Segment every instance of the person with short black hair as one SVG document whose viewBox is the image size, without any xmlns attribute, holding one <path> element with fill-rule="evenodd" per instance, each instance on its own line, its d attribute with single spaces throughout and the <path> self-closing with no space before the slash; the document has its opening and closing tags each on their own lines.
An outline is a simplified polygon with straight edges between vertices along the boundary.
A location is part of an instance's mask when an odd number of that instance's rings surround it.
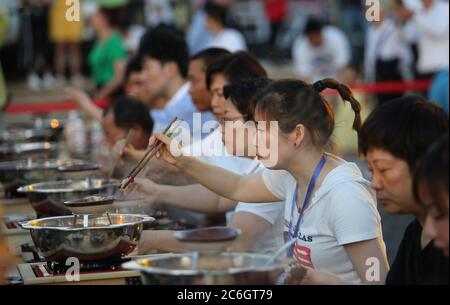
<svg viewBox="0 0 450 305">
<path fill-rule="evenodd" d="M 302 78 L 309 81 L 316 81 L 325 78 L 330 77 L 334 78 L 338 77 L 342 70 L 350 64 L 351 58 L 351 51 L 349 41 L 343 32 L 334 26 L 326 25 L 320 20 L 316 18 L 310 18 L 306 24 L 303 37 L 299 37 L 294 44 L 292 51 L 296 73 Z"/>
<path fill-rule="evenodd" d="M 214 37 L 212 41 L 210 42 L 209 47 L 224 48 L 231 52 L 242 51 L 247 50 L 247 45 L 244 36 L 238 31 L 234 29 L 227 27 L 227 23 L 228 7 L 214 3 L 214 1 L 208 1 L 205 5 L 204 10 L 207 16 L 206 22 L 206 26 L 208 30 L 212 33 Z"/>
<path fill-rule="evenodd" d="M 413 174 L 419 161 L 423 158 L 430 147 L 443 136 L 448 134 L 449 120 L 445 112 L 438 106 L 416 96 L 407 96 L 384 104 L 375 109 L 363 125 L 360 135 L 360 153 L 365 156 L 369 169 L 372 173 L 372 187 L 377 193 L 379 203 L 383 205 L 386 212 L 390 214 L 413 214 L 416 218 L 407 228 L 392 267 L 386 279 L 386 284 L 391 285 L 424 284 L 448 284 L 449 277 L 448 268 L 448 260 L 441 251 L 433 246 L 431 239 L 425 236 L 423 229 L 426 216 L 425 210 L 414 197 L 413 190 Z"/>
<path fill-rule="evenodd" d="M 128 61 L 125 72 L 125 80 L 123 86 L 123 91 L 125 95 L 133 97 L 138 99 L 146 105 L 148 103 L 149 97 L 146 90 L 141 78 L 142 70 L 142 59 L 138 56 L 134 56 Z"/>
<path fill-rule="evenodd" d="M 166 102 L 162 109 L 152 109 L 151 114 L 155 122 L 155 131 L 162 131 L 167 124 L 175 117 L 184 120 L 190 127 L 191 134 L 195 134 L 199 133 L 203 136 L 201 128 L 203 123 L 200 124 L 200 130 L 194 130 L 195 125 L 193 124 L 194 114 L 197 110 L 189 93 L 190 84 L 187 82 L 189 59 L 188 47 L 182 35 L 169 26 L 161 25 L 145 34 L 141 41 L 140 53 L 143 59 L 143 79 L 147 88 L 151 98 L 163 98 Z M 202 120 L 206 119 L 202 116 Z"/>
<path fill-rule="evenodd" d="M 189 79 L 191 86 L 189 91 L 195 105 L 199 111 L 211 111 L 211 101 L 212 97 L 210 92 L 207 87 L 206 76 L 207 69 L 217 61 L 219 61 L 232 54 L 224 49 L 216 48 L 210 48 L 200 52 L 191 57 L 189 65 L 188 79 Z"/>
<path fill-rule="evenodd" d="M 416 170 L 414 180 L 414 191 L 416 200 L 421 203 L 427 213 L 424 229 L 424 234 L 429 238 L 433 240 L 435 247 L 441 249 L 447 258 L 449 255 L 449 135 L 447 134 L 437 143 L 430 149 Z"/>
<path fill-rule="evenodd" d="M 138 149 L 144 149 L 147 147 L 148 141 L 153 132 L 153 121 L 147 109 L 143 103 L 133 97 L 123 96 L 122 97 L 116 98 L 105 110 L 103 114 L 102 125 L 106 140 L 110 147 L 112 147 L 118 142 L 126 138 L 130 130 L 133 130 L 132 137 L 129 144 Z"/>
</svg>

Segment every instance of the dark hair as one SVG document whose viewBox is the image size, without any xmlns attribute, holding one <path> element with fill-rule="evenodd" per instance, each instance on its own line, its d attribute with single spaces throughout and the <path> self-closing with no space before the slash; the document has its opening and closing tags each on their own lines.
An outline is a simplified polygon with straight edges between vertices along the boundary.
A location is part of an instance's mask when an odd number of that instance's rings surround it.
<svg viewBox="0 0 450 305">
<path fill-rule="evenodd" d="M 157 60 L 163 64 L 174 62 L 176 63 L 180 74 L 183 78 L 186 78 L 188 73 L 189 55 L 187 44 L 182 33 L 175 29 L 174 27 L 163 24 L 147 31 L 142 37 L 140 42 L 139 53 L 142 58 L 146 57 L 150 57 Z"/>
<path fill-rule="evenodd" d="M 322 30 L 324 26 L 324 23 L 320 20 L 315 17 L 310 17 L 307 22 L 305 26 L 304 33 L 305 35 L 317 33 L 321 33 Z"/>
<path fill-rule="evenodd" d="M 107 6 L 101 6 L 99 9 L 100 14 L 104 16 L 106 19 L 109 25 L 114 28 L 121 29 L 126 22 L 127 16 L 127 10 L 126 6 L 115 6 L 111 7 Z"/>
<path fill-rule="evenodd" d="M 335 122 L 333 107 L 319 94 L 326 89 L 334 89 L 338 91 L 344 101 L 349 101 L 355 113 L 353 128 L 358 133 L 361 125 L 361 119 L 360 115 L 361 107 L 359 103 L 354 97 L 350 89 L 346 86 L 332 79 L 326 79 L 319 81 L 313 85 L 309 85 L 303 81 L 287 79 L 275 82 L 262 92 L 258 98 L 257 108 L 257 112 L 265 114 L 270 118 L 278 122 L 281 131 L 287 133 L 292 132 L 298 124 L 303 124 L 311 133 L 313 143 L 322 147 L 326 146 L 334 130 Z"/>
<path fill-rule="evenodd" d="M 244 80 L 231 85 L 224 86 L 224 97 L 231 100 L 241 114 L 245 116 L 247 121 L 254 121 L 255 99 L 259 93 L 268 87 L 273 81 L 266 79 L 260 78 L 262 79 L 254 79 Z"/>
<path fill-rule="evenodd" d="M 138 100 L 134 98 L 127 96 L 122 96 L 113 100 L 113 102 L 106 108 L 104 112 L 104 117 L 112 111 L 114 115 L 114 121 L 117 126 L 126 129 L 130 129 L 137 125 L 150 135 L 152 134 L 154 125 L 153 119 L 151 117 L 150 112 L 144 104 Z"/>
<path fill-rule="evenodd" d="M 234 53 L 226 57 L 211 64 L 208 68 L 206 73 L 207 89 L 211 87 L 213 75 L 222 74 L 226 77 L 230 84 L 233 84 L 243 80 L 250 79 L 267 78 L 267 73 L 266 71 L 255 57 L 250 54 L 249 52 L 240 52 Z"/>
<path fill-rule="evenodd" d="M 137 73 L 142 71 L 142 61 L 140 57 L 138 56 L 134 56 L 128 61 L 125 72 L 125 81 L 128 81 L 129 77 L 130 77 L 131 73 Z"/>
<path fill-rule="evenodd" d="M 433 206 L 439 211 L 439 214 L 448 216 L 448 207 L 442 201 L 442 195 L 449 195 L 449 135 L 447 134 L 437 143 L 432 146 L 425 156 L 419 163 L 414 176 L 414 194 L 417 202 L 424 204 L 419 195 L 421 185 L 426 188 L 433 198 L 433 203 L 437 206 Z"/>
<path fill-rule="evenodd" d="M 218 48 L 209 48 L 193 55 L 190 60 L 192 61 L 197 60 L 201 60 L 203 61 L 206 68 L 206 71 L 209 66 L 210 66 L 215 62 L 220 60 L 232 54 L 228 51 L 224 49 Z"/>
<path fill-rule="evenodd" d="M 213 19 L 219 23 L 224 26 L 226 26 L 228 11 L 226 7 L 217 4 L 212 1 L 207 1 L 204 6 L 204 10 L 206 14 L 208 17 Z"/>
<path fill-rule="evenodd" d="M 447 133 L 449 124 L 448 117 L 442 108 L 432 103 L 428 102 L 420 96 L 408 96 L 390 101 L 376 108 L 370 115 L 365 122 L 360 133 L 359 140 L 359 150 L 361 154 L 366 155 L 372 149 L 376 148 L 385 150 L 397 157 L 407 162 L 411 171 L 414 171 L 418 161 L 424 156 L 429 147 Z"/>
</svg>

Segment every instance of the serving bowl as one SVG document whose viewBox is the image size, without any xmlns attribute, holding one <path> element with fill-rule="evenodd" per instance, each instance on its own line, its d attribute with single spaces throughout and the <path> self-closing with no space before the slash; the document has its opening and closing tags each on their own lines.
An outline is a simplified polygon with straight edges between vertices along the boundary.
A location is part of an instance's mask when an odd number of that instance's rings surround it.
<svg viewBox="0 0 450 305">
<path fill-rule="evenodd" d="M 48 182 L 33 184 L 21 187 L 17 190 L 19 193 L 26 194 L 39 218 L 44 217 L 68 215 L 72 214 L 70 210 L 64 206 L 64 202 L 96 195 L 101 196 L 111 196 L 115 194 L 120 185 L 120 180 L 87 178 L 83 180 L 69 180 Z"/>
<path fill-rule="evenodd" d="M 65 262 L 67 258 L 74 257 L 78 259 L 81 263 L 114 261 L 118 261 L 132 252 L 139 242 L 143 228 L 143 223 L 155 221 L 154 219 L 145 215 L 123 214 L 110 214 L 104 215 L 62 216 L 32 220 L 20 224 L 23 229 L 29 230 L 33 241 L 39 253 L 49 262 Z"/>
</svg>

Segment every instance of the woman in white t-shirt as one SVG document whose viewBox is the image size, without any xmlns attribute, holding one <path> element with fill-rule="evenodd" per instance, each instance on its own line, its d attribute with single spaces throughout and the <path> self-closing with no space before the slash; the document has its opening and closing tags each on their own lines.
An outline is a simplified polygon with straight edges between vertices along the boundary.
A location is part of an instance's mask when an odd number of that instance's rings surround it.
<svg viewBox="0 0 450 305">
<path fill-rule="evenodd" d="M 166 136 L 157 135 L 151 139 L 150 146 L 160 140 L 167 145 L 158 153 L 158 157 L 175 166 L 213 191 L 227 198 L 247 202 L 269 202 L 279 200 L 286 200 L 285 213 L 285 234 L 287 240 L 296 240 L 295 245 L 289 252 L 298 264 L 305 267 L 334 273 L 347 282 L 379 284 L 383 284 L 388 268 L 385 248 L 381 230 L 380 217 L 377 210 L 375 197 L 368 182 L 364 179 L 356 166 L 330 154 L 325 153 L 325 148 L 333 132 L 334 126 L 334 115 L 331 106 L 319 93 L 328 88 L 337 89 L 344 101 L 349 101 L 355 113 L 354 129 L 358 131 L 361 125 L 360 106 L 347 87 L 333 80 L 327 79 L 316 83 L 312 86 L 296 80 L 284 80 L 276 82 L 267 88 L 257 100 L 256 117 L 258 124 L 257 145 L 258 157 L 265 166 L 273 170 L 248 176 L 240 176 L 183 154 Z M 376 262 L 378 278 L 369 277 Z"/>
<path fill-rule="evenodd" d="M 149 180 L 137 179 L 138 190 L 145 194 L 148 202 L 159 203 L 201 213 L 227 213 L 227 221 L 229 227 L 240 229 L 242 233 L 236 241 L 231 245 L 230 250 L 239 252 L 243 251 L 264 254 L 274 254 L 283 244 L 282 236 L 284 220 L 284 202 L 280 201 L 261 204 L 253 204 L 231 200 L 221 197 L 200 185 L 174 186 L 158 185 Z M 270 81 L 265 79 L 250 80 L 226 86 L 222 103 L 224 104 L 224 113 L 219 116 L 223 119 L 220 126 L 224 126 L 224 122 L 234 122 L 232 133 L 224 133 L 222 128 L 218 128 L 206 143 L 194 143 L 208 146 L 212 145 L 225 155 L 221 156 L 201 157 L 205 162 L 216 165 L 239 174 L 246 175 L 257 172 L 261 172 L 264 168 L 259 161 L 248 156 L 249 147 L 242 147 L 242 153 L 239 153 L 233 133 L 240 133 L 250 132 L 255 133 L 256 127 L 251 114 L 250 101 L 255 92 L 267 86 Z M 144 233 L 139 245 L 139 250 L 143 255 L 152 250 L 177 252 L 185 250 L 174 238 L 174 232 L 168 231 L 149 231 Z M 218 86 L 219 78 L 213 77 L 212 84 L 214 88 Z M 213 149 L 210 147 L 201 147 L 200 150 Z M 194 154 L 196 149 L 185 149 Z M 249 124 L 245 125 L 248 120 Z"/>
</svg>

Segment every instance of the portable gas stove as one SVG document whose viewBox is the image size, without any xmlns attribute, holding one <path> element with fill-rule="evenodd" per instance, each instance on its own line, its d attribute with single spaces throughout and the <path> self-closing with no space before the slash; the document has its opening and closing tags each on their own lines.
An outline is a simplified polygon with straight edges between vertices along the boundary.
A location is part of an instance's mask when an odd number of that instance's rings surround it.
<svg viewBox="0 0 450 305">
<path fill-rule="evenodd" d="M 10 249 L 13 255 L 20 256 L 22 252 L 21 249 L 21 245 L 28 243 L 32 243 L 31 236 L 28 230 L 24 230 L 20 227 L 18 223 L 22 221 L 28 220 L 34 218 L 34 216 L 9 215 L 2 218 L 0 222 L 0 231 L 6 238 Z"/>
<path fill-rule="evenodd" d="M 80 268 L 79 280 L 70 280 L 73 278 L 73 274 L 68 267 L 59 263 L 37 262 L 39 263 L 33 263 L 21 264 L 17 267 L 24 285 L 139 285 L 141 284 L 139 272 L 121 269 L 120 266 L 115 266 L 114 269 L 104 264 L 99 264 L 81 265 Z"/>
</svg>

